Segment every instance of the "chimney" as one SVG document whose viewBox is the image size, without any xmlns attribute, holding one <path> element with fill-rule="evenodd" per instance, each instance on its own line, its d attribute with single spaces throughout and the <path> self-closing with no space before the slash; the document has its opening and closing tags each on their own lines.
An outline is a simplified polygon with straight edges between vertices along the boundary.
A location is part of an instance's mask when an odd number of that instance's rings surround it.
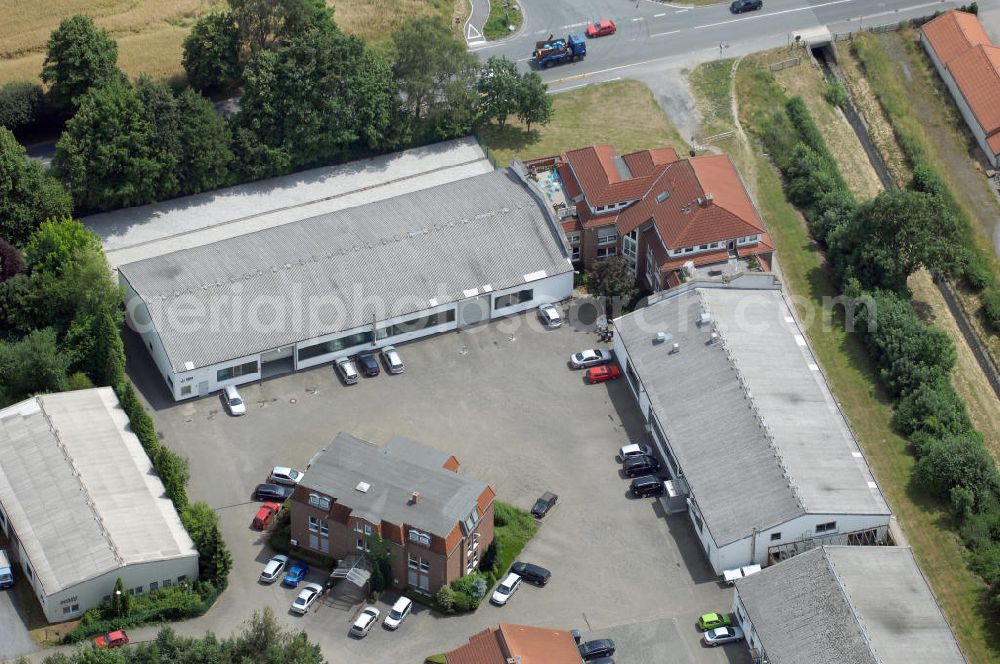
<svg viewBox="0 0 1000 664">
<path fill-rule="evenodd" d="M 410 500 L 410 504 L 416 504 L 419 502 L 420 498 L 420 494 L 418 491 L 414 491 L 411 493 Z"/>
</svg>

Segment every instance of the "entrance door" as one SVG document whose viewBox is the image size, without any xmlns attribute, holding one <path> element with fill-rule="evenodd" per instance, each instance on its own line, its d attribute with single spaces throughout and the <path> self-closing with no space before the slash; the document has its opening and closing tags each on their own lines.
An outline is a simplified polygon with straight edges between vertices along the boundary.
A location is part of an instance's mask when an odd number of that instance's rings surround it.
<svg viewBox="0 0 1000 664">
<path fill-rule="evenodd" d="M 294 346 L 288 346 L 261 353 L 261 377 L 266 378 L 284 373 L 294 371 Z"/>
</svg>

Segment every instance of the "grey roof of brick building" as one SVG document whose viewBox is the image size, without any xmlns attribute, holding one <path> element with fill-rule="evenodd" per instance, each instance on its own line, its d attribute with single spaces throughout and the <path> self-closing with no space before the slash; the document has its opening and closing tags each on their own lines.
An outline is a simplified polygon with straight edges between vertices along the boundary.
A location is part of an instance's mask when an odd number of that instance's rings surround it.
<svg viewBox="0 0 1000 664">
<path fill-rule="evenodd" d="M 729 284 L 693 283 L 667 293 L 660 301 L 615 320 L 615 328 L 650 399 L 651 406 L 675 455 L 710 532 L 719 547 L 805 514 L 891 514 L 853 435 L 779 289 L 769 276 L 747 275 Z M 655 334 L 661 331 L 671 336 L 665 343 L 654 343 Z M 700 322 L 702 312 L 711 315 L 708 325 Z M 676 342 L 679 352 L 669 352 Z"/>
<path fill-rule="evenodd" d="M 541 278 L 573 271 L 567 253 L 551 214 L 530 189 L 511 172 L 497 171 L 442 185 L 119 266 L 119 271 L 150 309 L 150 315 L 175 372 L 206 366 L 373 323 L 373 313 L 379 321 L 463 299 L 473 289 L 484 292 L 515 287 Z"/>
<path fill-rule="evenodd" d="M 330 496 L 338 503 L 351 509 L 353 515 L 374 523 L 384 520 L 395 525 L 406 524 L 433 535 L 444 537 L 460 522 L 470 516 L 487 485 L 467 474 L 446 470 L 441 466 L 449 457 L 438 450 L 402 437 L 393 438 L 385 447 L 363 440 L 342 432 L 322 451 L 314 457 L 299 485 Z M 364 491 L 357 489 L 361 481 L 369 485 Z M 419 492 L 419 501 L 411 501 L 413 492 Z"/>
<path fill-rule="evenodd" d="M 898 547 L 825 546 L 804 553 L 736 582 L 736 589 L 771 664 L 962 664 L 966 661 L 909 548 Z"/>
</svg>

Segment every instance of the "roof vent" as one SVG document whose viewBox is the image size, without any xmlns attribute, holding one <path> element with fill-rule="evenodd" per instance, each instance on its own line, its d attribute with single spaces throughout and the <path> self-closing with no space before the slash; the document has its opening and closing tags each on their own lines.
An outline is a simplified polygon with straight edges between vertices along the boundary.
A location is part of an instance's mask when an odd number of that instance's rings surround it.
<svg viewBox="0 0 1000 664">
<path fill-rule="evenodd" d="M 410 499 L 410 504 L 415 504 L 419 502 L 420 498 L 421 497 L 419 492 L 414 490 L 411 494 Z"/>
<path fill-rule="evenodd" d="M 654 338 L 654 344 L 660 344 L 665 342 L 672 338 L 672 334 L 665 332 L 661 331 L 657 332 Z"/>
<path fill-rule="evenodd" d="M 355 489 L 363 493 L 367 493 L 371 486 L 368 482 L 361 481 L 356 485 Z"/>
<path fill-rule="evenodd" d="M 671 349 L 669 353 L 672 354 L 676 354 L 680 352 L 680 347 L 679 343 L 673 343 Z"/>
<path fill-rule="evenodd" d="M 719 337 L 718 333 L 714 332 L 712 332 L 709 337 L 708 344 L 711 345 L 715 344 L 719 341 Z"/>
<path fill-rule="evenodd" d="M 704 199 L 700 197 L 699 196 L 696 200 L 699 207 L 704 207 L 705 203 Z"/>
<path fill-rule="evenodd" d="M 706 203 L 706 204 L 710 204 L 714 199 L 713 193 L 709 192 L 705 192 L 704 199 Z"/>
<path fill-rule="evenodd" d="M 712 315 L 708 312 L 702 312 L 699 317 L 698 324 L 699 326 L 703 326 L 711 324 L 714 320 Z"/>
<path fill-rule="evenodd" d="M 656 203 L 662 203 L 670 197 L 670 193 L 668 191 L 664 191 L 657 194 L 656 199 Z"/>
</svg>

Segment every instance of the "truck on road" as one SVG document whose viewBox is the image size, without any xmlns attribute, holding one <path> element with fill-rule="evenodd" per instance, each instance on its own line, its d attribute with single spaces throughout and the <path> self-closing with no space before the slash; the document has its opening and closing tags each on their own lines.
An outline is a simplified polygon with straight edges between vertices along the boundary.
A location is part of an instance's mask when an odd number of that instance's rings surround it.
<svg viewBox="0 0 1000 664">
<path fill-rule="evenodd" d="M 535 49 L 532 54 L 536 64 L 540 67 L 546 68 L 571 61 L 577 61 L 583 59 L 586 54 L 586 42 L 582 35 L 572 33 L 565 37 L 554 38 L 551 34 L 547 40 L 536 42 Z"/>
</svg>

